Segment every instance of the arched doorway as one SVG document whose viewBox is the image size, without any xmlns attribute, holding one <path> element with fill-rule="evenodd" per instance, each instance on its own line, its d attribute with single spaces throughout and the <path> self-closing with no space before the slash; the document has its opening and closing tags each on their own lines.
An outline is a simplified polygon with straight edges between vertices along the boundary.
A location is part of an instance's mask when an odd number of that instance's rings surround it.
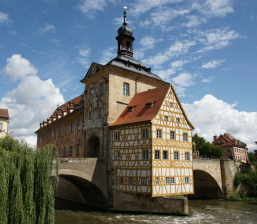
<svg viewBox="0 0 257 224">
<path fill-rule="evenodd" d="M 95 158 L 99 157 L 100 153 L 100 142 L 99 137 L 94 135 L 95 136 L 92 136 L 88 139 L 87 146 L 86 145 L 87 149 L 86 157 L 91 158 Z"/>
<path fill-rule="evenodd" d="M 190 195 L 190 197 L 195 198 L 217 199 L 221 199 L 224 197 L 221 189 L 215 179 L 208 173 L 204 171 L 200 170 L 195 170 L 193 171 L 194 179 L 194 194 L 192 195 Z"/>
</svg>

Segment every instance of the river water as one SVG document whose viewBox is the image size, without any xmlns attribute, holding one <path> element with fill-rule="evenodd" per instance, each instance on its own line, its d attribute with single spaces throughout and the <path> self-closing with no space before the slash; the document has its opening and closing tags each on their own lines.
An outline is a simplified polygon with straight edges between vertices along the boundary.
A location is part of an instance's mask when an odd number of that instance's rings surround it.
<svg viewBox="0 0 257 224">
<path fill-rule="evenodd" d="M 129 224 L 133 223 L 138 224 L 145 224 L 149 223 L 153 224 L 184 223 L 197 224 L 201 223 L 230 224 L 257 224 L 257 202 L 236 201 L 216 200 L 189 200 L 190 214 L 189 216 L 176 216 L 168 215 L 146 214 L 120 213 L 116 213 L 100 211 L 85 207 L 81 208 L 74 204 L 73 211 L 69 210 L 56 210 L 55 214 L 56 224 L 125 224 Z"/>
</svg>

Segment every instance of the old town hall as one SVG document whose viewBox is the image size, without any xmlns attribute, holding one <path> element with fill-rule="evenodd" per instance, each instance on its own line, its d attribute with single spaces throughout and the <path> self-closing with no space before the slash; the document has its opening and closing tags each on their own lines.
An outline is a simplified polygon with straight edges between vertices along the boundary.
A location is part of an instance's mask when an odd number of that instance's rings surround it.
<svg viewBox="0 0 257 224">
<path fill-rule="evenodd" d="M 147 67 L 133 57 L 133 43 L 134 39 L 131 28 L 126 25 L 126 13 L 124 10 L 124 23 L 118 30 L 117 43 L 117 56 L 105 65 L 92 63 L 84 78 L 80 81 L 86 86 L 83 94 L 58 107 L 47 120 L 42 122 L 36 132 L 38 136 L 38 148 L 50 143 L 57 145 L 60 158 L 98 158 L 104 160 L 106 165 L 107 180 L 110 194 L 114 191 L 134 195 L 148 195 L 149 198 L 193 194 L 192 141 L 192 134 L 193 126 L 188 119 L 177 95 L 172 85 L 164 81 L 157 75 L 151 72 L 151 68 Z"/>
</svg>

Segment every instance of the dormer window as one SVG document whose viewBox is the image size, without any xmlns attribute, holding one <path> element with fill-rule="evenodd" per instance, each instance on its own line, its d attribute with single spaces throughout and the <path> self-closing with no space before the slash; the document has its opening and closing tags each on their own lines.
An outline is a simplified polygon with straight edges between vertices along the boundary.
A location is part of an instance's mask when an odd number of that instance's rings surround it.
<svg viewBox="0 0 257 224">
<path fill-rule="evenodd" d="M 128 107 L 128 111 L 131 112 L 133 111 L 134 107 Z"/>
<path fill-rule="evenodd" d="M 148 109 L 151 108 L 152 108 L 153 102 L 149 103 L 146 104 L 146 105 Z"/>
</svg>

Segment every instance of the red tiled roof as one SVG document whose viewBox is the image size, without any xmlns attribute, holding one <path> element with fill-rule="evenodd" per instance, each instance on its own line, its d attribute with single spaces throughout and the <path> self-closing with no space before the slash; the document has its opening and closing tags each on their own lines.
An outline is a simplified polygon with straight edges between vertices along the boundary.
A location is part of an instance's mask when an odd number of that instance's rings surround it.
<svg viewBox="0 0 257 224">
<path fill-rule="evenodd" d="M 55 116 L 57 114 L 57 110 L 58 108 L 62 110 L 66 110 L 65 111 L 68 109 L 69 102 L 73 102 L 74 104 L 75 105 L 80 103 L 82 96 L 81 95 L 73 99 L 68 102 L 67 102 L 62 105 L 57 107 L 56 109 L 50 117 L 53 116 Z"/>
<path fill-rule="evenodd" d="M 121 125 L 126 124 L 138 122 L 148 121 L 152 120 L 159 110 L 170 86 L 169 84 L 165 84 L 161 86 L 154 89 L 151 89 L 147 91 L 135 94 L 135 95 L 131 100 L 129 104 L 126 107 L 121 114 L 111 126 Z M 153 103 L 151 108 L 147 108 L 147 104 L 150 104 L 148 103 Z M 131 106 L 134 109 L 130 112 L 128 111 Z"/>
<path fill-rule="evenodd" d="M 5 118 L 9 119 L 9 116 L 8 109 L 1 109 L 0 107 L 0 118 Z"/>
</svg>

